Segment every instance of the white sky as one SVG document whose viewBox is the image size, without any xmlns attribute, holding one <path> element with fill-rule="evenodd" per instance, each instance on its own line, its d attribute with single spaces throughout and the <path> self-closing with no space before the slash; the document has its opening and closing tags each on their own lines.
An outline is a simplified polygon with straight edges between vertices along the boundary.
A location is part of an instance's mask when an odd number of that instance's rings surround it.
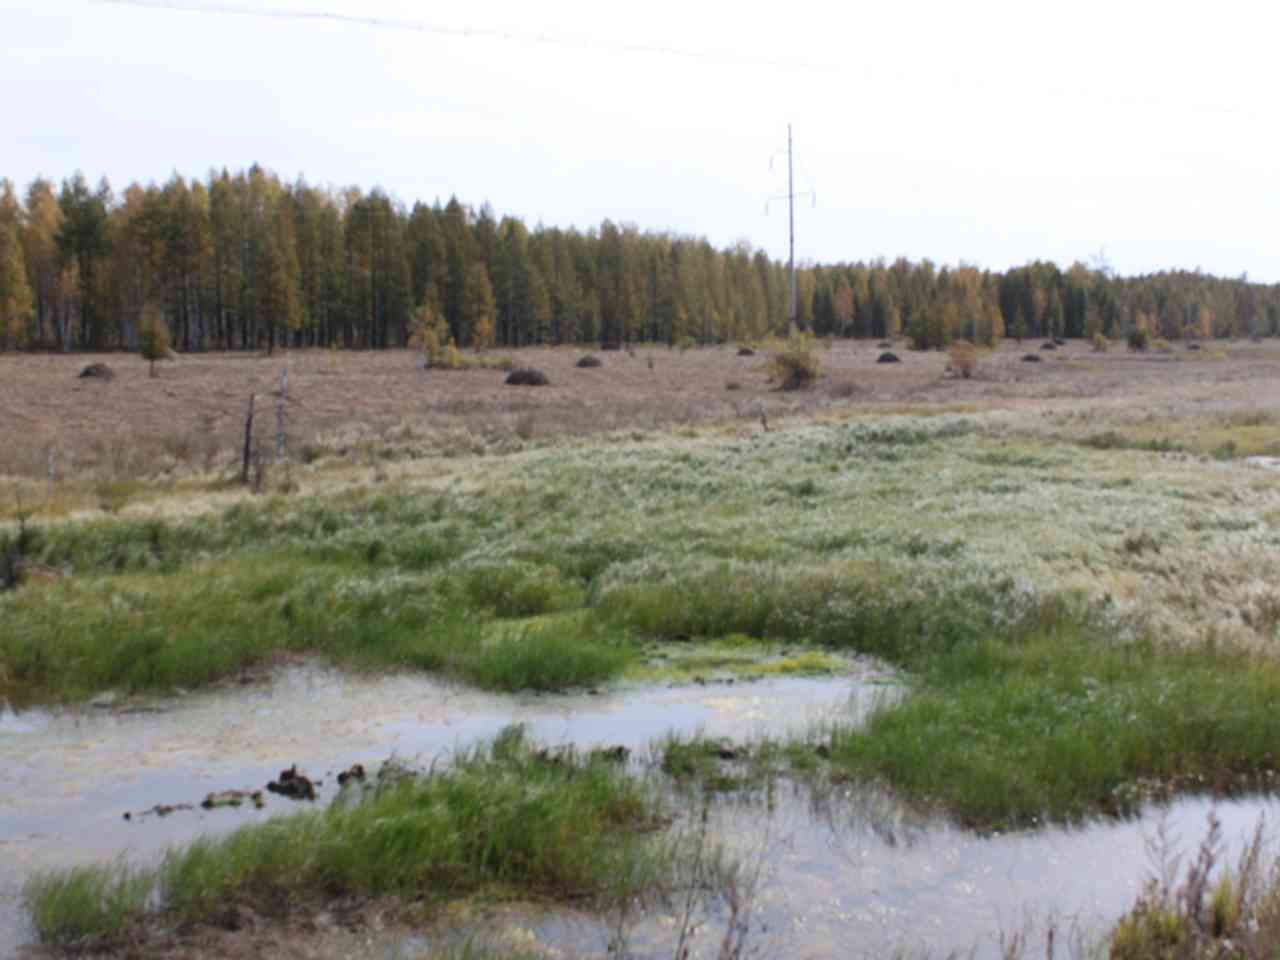
<svg viewBox="0 0 1280 960">
<path fill-rule="evenodd" d="M 5 109 L 0 171 L 23 187 L 38 174 L 59 180 L 80 168 L 92 182 L 107 174 L 114 187 L 260 163 L 285 179 L 385 189 L 404 202 L 458 199 L 550 225 L 594 226 L 604 219 L 706 237 L 719 247 L 741 239 L 786 258 L 786 205 L 765 200 L 786 190 L 784 146 L 787 122 L 794 124 L 798 190 L 814 188 L 818 203 L 797 208 L 797 258 L 824 262 L 903 256 L 1000 268 L 1042 257 L 1066 266 L 1101 250 L 1123 274 L 1179 267 L 1280 283 L 1277 92 L 1280 4 L 1123 0 L 828 3 L 562 2 L 421 3 L 391 0 L 171 0 L 202 13 L 90 0 L 0 0 L 0 89 Z M 238 15 L 230 10 L 327 13 L 398 20 L 400 27 Z"/>
</svg>

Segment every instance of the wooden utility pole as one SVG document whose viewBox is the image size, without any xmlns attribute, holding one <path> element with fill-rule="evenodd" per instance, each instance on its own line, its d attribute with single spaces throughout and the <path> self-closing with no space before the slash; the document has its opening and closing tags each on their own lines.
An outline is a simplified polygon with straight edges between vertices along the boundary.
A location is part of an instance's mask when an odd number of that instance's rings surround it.
<svg viewBox="0 0 1280 960">
<path fill-rule="evenodd" d="M 795 220 L 794 201 L 799 196 L 809 196 L 816 202 L 816 196 L 812 190 L 796 193 L 794 181 L 794 154 L 792 128 L 788 123 L 787 154 L 788 187 L 785 194 L 769 198 L 775 200 L 784 198 L 788 200 L 789 249 L 788 265 L 789 281 L 788 308 L 788 333 L 793 336 L 797 331 L 798 312 L 798 294 L 795 267 Z M 766 203 L 766 214 L 770 207 Z"/>
<path fill-rule="evenodd" d="M 788 330 L 789 336 L 796 333 L 797 308 L 797 292 L 795 271 L 794 201 L 795 197 L 794 186 L 792 132 L 791 124 L 788 124 L 788 189 L 789 213 L 789 323 Z"/>
</svg>

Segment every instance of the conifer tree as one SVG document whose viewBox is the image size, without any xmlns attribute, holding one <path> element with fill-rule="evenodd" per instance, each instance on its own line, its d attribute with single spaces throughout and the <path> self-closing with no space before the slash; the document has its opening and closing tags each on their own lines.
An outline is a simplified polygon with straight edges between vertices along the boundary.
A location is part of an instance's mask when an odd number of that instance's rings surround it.
<svg viewBox="0 0 1280 960">
<path fill-rule="evenodd" d="M 487 269 L 483 263 L 474 263 L 467 274 L 466 293 L 463 322 L 467 337 L 463 344 L 469 343 L 478 351 L 492 346 L 495 334 L 496 304 Z"/>
</svg>

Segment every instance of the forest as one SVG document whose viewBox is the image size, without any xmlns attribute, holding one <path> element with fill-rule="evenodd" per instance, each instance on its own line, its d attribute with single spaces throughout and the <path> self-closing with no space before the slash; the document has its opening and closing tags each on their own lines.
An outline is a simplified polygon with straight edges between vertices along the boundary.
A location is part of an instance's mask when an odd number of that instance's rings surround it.
<svg viewBox="0 0 1280 960">
<path fill-rule="evenodd" d="M 705 240 L 605 221 L 585 231 L 535 225 L 451 200 L 408 207 L 383 191 L 290 184 L 257 165 L 238 173 L 211 171 L 203 181 L 175 175 L 165 184 L 132 184 L 118 195 L 105 178 L 94 188 L 79 172 L 59 184 L 37 178 L 21 193 L 9 179 L 0 180 L 0 349 L 50 351 L 137 349 L 143 317 L 160 317 L 178 351 L 272 349 L 278 346 L 366 349 L 404 346 L 426 328 L 466 349 L 551 344 L 707 343 L 755 340 L 788 330 L 787 268 L 744 241 L 720 250 Z M 1280 287 L 1184 270 L 1121 278 L 1103 264 L 1033 262 L 1003 272 L 901 259 L 805 266 L 797 269 L 797 324 L 821 337 L 907 337 L 916 348 L 942 347 L 955 337 L 990 343 L 1001 337 L 1120 337 L 1137 328 L 1166 339 L 1280 335 Z"/>
</svg>

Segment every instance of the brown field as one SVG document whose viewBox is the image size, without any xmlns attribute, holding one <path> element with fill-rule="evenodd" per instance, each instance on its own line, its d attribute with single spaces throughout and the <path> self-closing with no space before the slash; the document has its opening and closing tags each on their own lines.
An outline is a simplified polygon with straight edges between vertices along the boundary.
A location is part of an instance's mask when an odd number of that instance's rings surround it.
<svg viewBox="0 0 1280 960">
<path fill-rule="evenodd" d="M 423 372 L 408 350 L 338 354 L 327 351 L 279 352 L 271 358 L 250 354 L 191 354 L 158 365 L 159 376 L 150 379 L 145 361 L 133 355 L 0 355 L 0 475 L 44 480 L 51 450 L 59 482 L 138 479 L 235 470 L 249 395 L 258 394 L 258 441 L 270 450 L 276 430 L 276 395 L 282 370 L 289 369 L 288 448 L 290 458 L 420 456 L 501 451 L 554 436 L 651 430 L 713 422 L 740 423 L 742 429 L 760 429 L 763 410 L 771 423 L 835 410 L 843 414 L 929 412 L 947 409 L 1036 409 L 1061 412 L 1106 411 L 1112 416 L 1272 407 L 1280 398 L 1280 344 L 1208 343 L 1202 351 L 1134 354 L 1115 344 L 1103 354 L 1081 340 L 1052 352 L 1039 350 L 1039 341 L 1006 342 L 994 351 L 982 351 L 972 380 L 951 375 L 945 352 L 912 352 L 896 343 L 900 364 L 876 364 L 880 350 L 872 343 L 843 341 L 820 351 L 823 377 L 811 390 L 783 393 L 770 383 L 764 356 L 738 357 L 735 345 L 679 351 L 656 346 L 599 354 L 604 366 L 582 370 L 574 365 L 585 351 L 572 348 L 535 348 L 495 354 L 546 372 L 551 385 L 537 388 L 505 386 L 505 372 L 489 369 Z M 106 362 L 117 374 L 112 382 L 77 378 L 90 362 Z M 1027 352 L 1043 357 L 1039 364 L 1021 362 Z"/>
</svg>

